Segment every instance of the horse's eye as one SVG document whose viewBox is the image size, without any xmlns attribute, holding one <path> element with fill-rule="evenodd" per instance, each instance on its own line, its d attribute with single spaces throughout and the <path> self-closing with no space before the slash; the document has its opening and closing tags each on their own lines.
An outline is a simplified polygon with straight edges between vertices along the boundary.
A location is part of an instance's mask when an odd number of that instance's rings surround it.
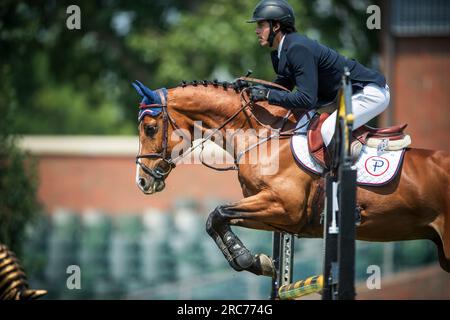
<svg viewBox="0 0 450 320">
<path fill-rule="evenodd" d="M 151 137 L 153 137 L 156 133 L 158 128 L 159 127 L 155 126 L 148 125 L 144 127 L 145 132 L 146 136 Z"/>
</svg>

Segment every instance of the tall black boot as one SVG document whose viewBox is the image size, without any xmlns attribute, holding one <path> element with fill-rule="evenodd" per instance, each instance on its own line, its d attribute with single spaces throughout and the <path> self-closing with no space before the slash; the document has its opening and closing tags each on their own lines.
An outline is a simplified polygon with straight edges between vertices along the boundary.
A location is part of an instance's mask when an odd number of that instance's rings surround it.
<svg viewBox="0 0 450 320">
<path fill-rule="evenodd" d="M 334 136 L 333 137 L 330 142 L 330 143 L 326 148 L 326 154 L 325 152 L 326 157 L 325 159 L 329 169 L 332 168 L 336 168 L 337 165 L 339 161 L 339 150 L 337 145 L 336 147 L 336 140 Z M 359 157 L 361 153 L 362 148 L 362 144 L 359 140 L 355 139 L 351 142 L 350 149 L 350 155 L 353 163 L 355 163 Z"/>
<path fill-rule="evenodd" d="M 331 169 L 335 168 L 336 165 L 338 161 L 338 156 L 337 151 L 338 149 L 336 145 L 336 140 L 334 136 L 333 137 L 330 142 L 326 147 L 325 154 L 325 162 L 327 166 L 327 168 L 331 170 Z"/>
</svg>

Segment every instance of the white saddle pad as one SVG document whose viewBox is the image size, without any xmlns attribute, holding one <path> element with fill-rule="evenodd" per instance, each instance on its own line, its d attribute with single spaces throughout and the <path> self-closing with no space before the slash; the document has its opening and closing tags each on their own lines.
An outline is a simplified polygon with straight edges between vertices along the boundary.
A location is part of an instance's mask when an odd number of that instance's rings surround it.
<svg viewBox="0 0 450 320">
<path fill-rule="evenodd" d="M 393 151 L 378 151 L 377 148 L 372 148 L 364 145 L 362 149 L 361 154 L 355 165 L 357 169 L 357 181 L 358 185 L 378 186 L 384 185 L 393 180 L 399 171 L 402 163 L 405 150 Z M 291 138 L 291 149 L 297 163 L 303 168 L 313 173 L 320 175 L 323 173 L 323 168 L 310 154 L 308 148 L 307 135 L 307 128 L 308 118 L 306 114 L 297 125 L 298 130 L 296 135 Z M 314 113 L 310 111 L 309 115 L 312 116 Z"/>
</svg>

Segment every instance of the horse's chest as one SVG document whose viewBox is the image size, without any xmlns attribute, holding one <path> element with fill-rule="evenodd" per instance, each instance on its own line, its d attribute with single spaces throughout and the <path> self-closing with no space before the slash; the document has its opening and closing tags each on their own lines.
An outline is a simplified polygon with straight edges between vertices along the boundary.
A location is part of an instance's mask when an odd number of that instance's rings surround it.
<svg viewBox="0 0 450 320">
<path fill-rule="evenodd" d="M 260 177 L 247 168 L 248 169 L 244 170 L 240 169 L 238 173 L 238 179 L 240 183 L 244 196 L 250 196 L 256 194 L 260 191 L 261 191 L 264 184 L 264 183 Z"/>
</svg>

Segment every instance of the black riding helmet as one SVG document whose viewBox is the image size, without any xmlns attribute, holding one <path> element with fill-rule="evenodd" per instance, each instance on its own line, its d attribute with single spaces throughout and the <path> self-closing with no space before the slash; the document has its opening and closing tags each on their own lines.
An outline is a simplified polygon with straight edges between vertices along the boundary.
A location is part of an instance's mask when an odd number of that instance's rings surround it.
<svg viewBox="0 0 450 320">
<path fill-rule="evenodd" d="M 257 5 L 254 10 L 252 19 L 246 22 L 252 23 L 265 20 L 269 22 L 270 26 L 270 32 L 268 41 L 271 48 L 276 34 L 273 30 L 273 21 L 281 22 L 280 23 L 282 26 L 291 27 L 295 30 L 295 17 L 293 9 L 286 1 L 282 0 L 261 0 Z"/>
</svg>

